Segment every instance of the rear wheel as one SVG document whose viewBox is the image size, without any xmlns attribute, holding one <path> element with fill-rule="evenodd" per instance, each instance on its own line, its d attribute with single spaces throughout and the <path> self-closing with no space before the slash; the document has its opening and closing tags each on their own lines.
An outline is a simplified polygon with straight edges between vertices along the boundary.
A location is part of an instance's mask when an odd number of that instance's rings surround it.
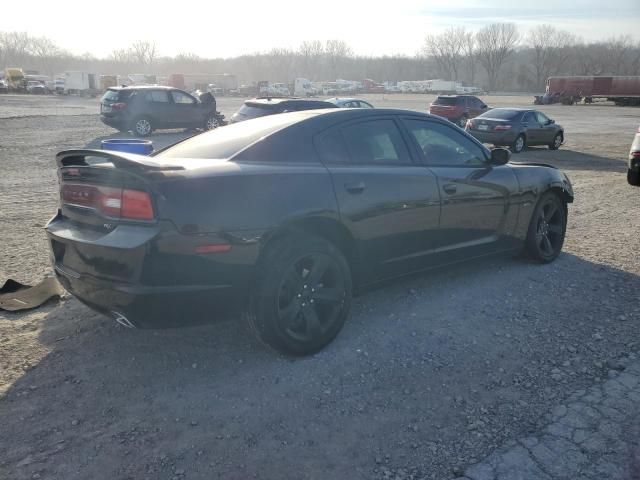
<svg viewBox="0 0 640 480">
<path fill-rule="evenodd" d="M 636 170 L 628 169 L 627 176 L 627 180 L 630 185 L 636 186 L 640 186 L 640 171 Z"/>
<path fill-rule="evenodd" d="M 307 355 L 318 351 L 332 341 L 341 329 L 349 313 L 352 293 L 352 283 L 350 269 L 343 255 L 335 246 L 321 238 L 298 233 L 294 233 L 276 240 L 269 247 L 260 263 L 249 309 L 247 314 L 250 325 L 262 341 L 280 352 L 297 355 Z"/>
<path fill-rule="evenodd" d="M 524 135 L 520 134 L 516 139 L 512 145 L 512 149 L 513 153 L 520 153 L 525 149 L 526 145 L 526 140 Z"/>
<path fill-rule="evenodd" d="M 566 231 L 566 206 L 564 201 L 554 192 L 546 192 L 540 199 L 533 213 L 528 230 L 525 248 L 528 255 L 535 260 L 541 263 L 548 263 L 554 260 L 559 254 L 562 248 Z"/>
<path fill-rule="evenodd" d="M 563 137 L 561 133 L 557 133 L 554 138 L 552 142 L 549 145 L 549 149 L 554 150 L 555 150 L 559 149 L 562 144 L 563 140 Z"/>
<path fill-rule="evenodd" d="M 151 134 L 153 130 L 151 119 L 147 117 L 139 117 L 134 120 L 132 126 L 132 130 L 134 134 L 138 136 L 143 137 L 147 136 Z"/>
</svg>

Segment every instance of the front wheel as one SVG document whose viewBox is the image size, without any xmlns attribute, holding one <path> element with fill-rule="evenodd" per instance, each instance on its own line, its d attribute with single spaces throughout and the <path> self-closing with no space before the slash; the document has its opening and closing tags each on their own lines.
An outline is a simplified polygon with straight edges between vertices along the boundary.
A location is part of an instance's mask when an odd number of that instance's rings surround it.
<svg viewBox="0 0 640 480">
<path fill-rule="evenodd" d="M 556 134 L 553 140 L 549 145 L 549 149 L 554 150 L 558 150 L 562 144 L 563 140 L 563 137 L 561 133 L 557 133 L 559 134 Z"/>
<path fill-rule="evenodd" d="M 554 192 L 546 192 L 540 199 L 532 215 L 528 230 L 525 246 L 526 253 L 535 260 L 541 263 L 548 263 L 554 260 L 559 254 L 563 246 L 566 230 L 566 206 L 563 200 Z"/>
<path fill-rule="evenodd" d="M 460 117 L 457 122 L 456 122 L 459 127 L 463 129 L 466 127 L 466 124 L 468 120 L 467 116 L 464 115 Z"/>
<path fill-rule="evenodd" d="M 352 283 L 349 265 L 341 252 L 332 244 L 321 238 L 295 232 L 275 240 L 268 248 L 259 266 L 249 309 L 247 314 L 250 325 L 262 341 L 280 352 L 297 355 L 307 355 L 319 351 L 334 339 L 341 329 L 349 313 L 352 293 Z"/>
</svg>

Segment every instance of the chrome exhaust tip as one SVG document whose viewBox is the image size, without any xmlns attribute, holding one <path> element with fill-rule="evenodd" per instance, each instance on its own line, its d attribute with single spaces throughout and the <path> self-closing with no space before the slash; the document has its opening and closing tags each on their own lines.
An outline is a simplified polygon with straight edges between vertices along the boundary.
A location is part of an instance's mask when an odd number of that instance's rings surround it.
<svg viewBox="0 0 640 480">
<path fill-rule="evenodd" d="M 125 327 L 130 328 L 135 328 L 135 325 L 128 320 L 124 315 L 118 312 L 113 311 L 112 314 L 116 322 Z"/>
</svg>

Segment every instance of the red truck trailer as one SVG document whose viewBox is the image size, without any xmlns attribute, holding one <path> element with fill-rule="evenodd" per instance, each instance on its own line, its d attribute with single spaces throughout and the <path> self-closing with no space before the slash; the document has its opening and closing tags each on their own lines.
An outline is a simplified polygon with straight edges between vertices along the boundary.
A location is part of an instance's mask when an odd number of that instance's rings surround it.
<svg viewBox="0 0 640 480">
<path fill-rule="evenodd" d="M 570 104 L 583 99 L 588 103 L 592 102 L 594 98 L 604 98 L 619 105 L 640 105 L 640 76 L 565 76 L 561 77 L 550 77 L 547 81 L 546 92 L 551 95 L 559 95 L 562 102 Z"/>
</svg>

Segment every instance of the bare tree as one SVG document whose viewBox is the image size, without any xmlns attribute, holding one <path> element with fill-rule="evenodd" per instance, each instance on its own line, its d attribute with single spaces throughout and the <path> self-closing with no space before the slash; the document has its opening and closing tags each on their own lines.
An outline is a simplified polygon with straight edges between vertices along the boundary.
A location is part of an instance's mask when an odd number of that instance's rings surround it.
<svg viewBox="0 0 640 480">
<path fill-rule="evenodd" d="M 462 49 L 464 56 L 464 62 L 467 67 L 469 75 L 469 81 L 471 85 L 475 85 L 475 81 L 478 61 L 478 55 L 476 37 L 475 33 L 471 32 L 466 32 L 462 40 Z"/>
<path fill-rule="evenodd" d="M 423 53 L 433 58 L 438 65 L 446 80 L 458 80 L 460 66 L 463 59 L 464 45 L 466 37 L 466 30 L 462 27 L 451 28 L 439 35 L 428 35 L 425 40 L 425 44 L 423 49 Z"/>
<path fill-rule="evenodd" d="M 627 68 L 631 62 L 627 62 L 627 55 L 633 48 L 633 42 L 630 35 L 623 35 L 618 37 L 614 37 L 608 40 L 605 45 L 608 52 L 607 58 L 610 60 L 610 72 L 613 74 L 622 75 L 628 73 Z"/>
<path fill-rule="evenodd" d="M 270 77 L 278 80 L 282 82 L 287 83 L 292 80 L 291 77 L 291 69 L 293 65 L 294 56 L 291 50 L 284 48 L 274 48 L 268 52 L 267 56 L 269 57 L 272 70 Z"/>
<path fill-rule="evenodd" d="M 132 63 L 132 58 L 131 51 L 127 49 L 114 49 L 109 55 L 108 59 L 114 62 L 119 63 Z"/>
<path fill-rule="evenodd" d="M 29 49 L 31 42 L 31 37 L 25 32 L 6 32 L 0 39 L 2 43 L 2 48 L 6 66 L 18 65 L 25 61 L 29 54 Z"/>
<path fill-rule="evenodd" d="M 130 51 L 132 57 L 135 62 L 144 67 L 151 66 L 154 62 L 156 58 L 157 54 L 156 46 L 154 42 L 144 41 L 141 40 L 136 42 L 131 46 Z"/>
<path fill-rule="evenodd" d="M 483 66 L 487 73 L 489 90 L 493 90 L 497 87 L 500 71 L 505 62 L 514 51 L 519 40 L 519 36 L 516 25 L 512 23 L 494 23 L 484 27 L 477 33 L 478 55 L 479 62 Z"/>
<path fill-rule="evenodd" d="M 303 62 L 303 70 L 304 74 L 315 80 L 319 74 L 320 64 L 324 52 L 324 48 L 321 41 L 317 40 L 310 41 L 305 41 L 300 45 L 299 52 Z"/>
<path fill-rule="evenodd" d="M 348 57 L 352 55 L 352 50 L 345 41 L 339 40 L 328 40 L 325 45 L 325 53 L 330 69 L 330 74 L 333 80 L 337 78 L 339 65 Z"/>
<path fill-rule="evenodd" d="M 535 88 L 543 88 L 548 77 L 556 74 L 560 71 L 570 56 L 570 46 L 575 44 L 576 40 L 574 36 L 568 32 L 559 30 L 552 26 L 547 24 L 543 24 L 529 31 L 526 41 L 532 50 L 532 62 L 535 78 Z"/>
</svg>

